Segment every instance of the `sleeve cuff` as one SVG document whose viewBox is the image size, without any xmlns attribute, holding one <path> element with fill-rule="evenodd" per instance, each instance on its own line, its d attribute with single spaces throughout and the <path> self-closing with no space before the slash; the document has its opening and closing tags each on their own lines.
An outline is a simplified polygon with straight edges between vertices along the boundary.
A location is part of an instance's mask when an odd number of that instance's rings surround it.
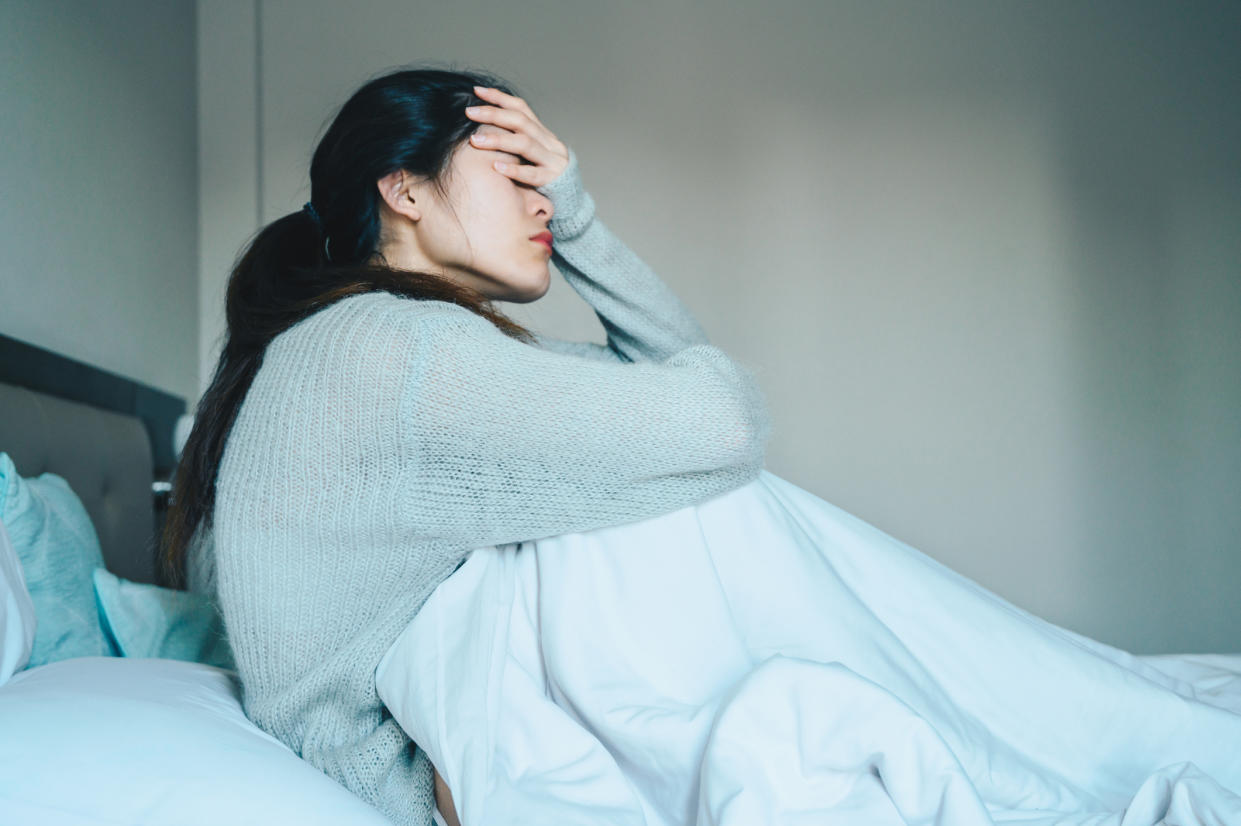
<svg viewBox="0 0 1241 826">
<path fill-rule="evenodd" d="M 556 240 L 569 239 L 581 234 L 594 218 L 595 208 L 593 200 L 583 187 L 574 150 L 570 146 L 568 164 L 558 177 L 536 189 L 549 197 L 553 205 L 553 216 L 549 222 L 548 229 Z"/>
</svg>

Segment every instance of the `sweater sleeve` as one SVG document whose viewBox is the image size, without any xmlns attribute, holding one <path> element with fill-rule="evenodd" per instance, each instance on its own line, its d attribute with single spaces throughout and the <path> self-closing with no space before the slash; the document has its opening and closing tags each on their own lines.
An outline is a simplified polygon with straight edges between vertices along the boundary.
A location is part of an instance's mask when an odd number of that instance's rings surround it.
<svg viewBox="0 0 1241 826">
<path fill-rule="evenodd" d="M 548 351 L 588 359 L 618 363 L 626 363 L 629 361 L 612 347 L 593 342 L 568 340 L 553 338 L 534 332 L 537 345 Z"/>
<path fill-rule="evenodd" d="M 660 362 L 616 363 L 553 352 L 512 339 L 471 311 L 445 303 L 442 310 L 426 314 L 418 325 L 413 366 L 400 405 L 415 469 L 408 484 L 410 503 L 435 538 L 464 548 L 536 539 L 644 519 L 702 501 L 751 481 L 759 474 L 770 429 L 765 402 L 752 374 L 713 345 L 693 345 Z"/>
<path fill-rule="evenodd" d="M 593 359 L 631 362 L 642 361 L 663 361 L 686 348 L 709 343 L 706 334 L 685 305 L 639 256 L 626 246 L 596 217 L 594 200 L 583 187 L 576 153 L 570 148 L 568 165 L 556 179 L 538 189 L 552 200 L 554 214 L 548 226 L 553 236 L 553 262 L 573 289 L 594 309 L 607 334 L 607 345 L 557 340 L 539 336 L 540 346 L 550 350 Z"/>
</svg>

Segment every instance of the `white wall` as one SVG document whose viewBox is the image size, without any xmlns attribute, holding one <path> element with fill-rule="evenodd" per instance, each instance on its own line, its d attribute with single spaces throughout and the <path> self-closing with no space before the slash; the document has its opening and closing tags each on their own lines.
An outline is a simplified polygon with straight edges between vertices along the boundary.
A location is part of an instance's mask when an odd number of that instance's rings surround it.
<svg viewBox="0 0 1241 826">
<path fill-rule="evenodd" d="M 200 310 L 197 348 L 200 386 L 196 397 L 208 387 L 222 346 L 225 332 L 225 290 L 228 274 L 248 237 L 259 228 L 259 207 L 263 192 L 262 171 L 258 164 L 259 108 L 257 76 L 258 66 L 256 6 L 254 0 L 206 0 L 197 4 L 199 184 L 201 205 L 199 213 L 201 252 L 198 264 L 198 294 Z"/>
<path fill-rule="evenodd" d="M 697 312 L 715 342 L 758 371 L 776 417 L 768 468 L 930 554 L 1040 616 L 1137 653 L 1241 649 L 1241 338 L 1241 61 L 1234 46 L 1241 8 L 1232 3 L 1068 2 L 817 2 L 465 2 L 206 0 L 200 4 L 202 42 L 203 158 L 237 174 L 225 189 L 203 188 L 203 341 L 219 341 L 218 310 L 228 263 L 256 225 L 298 208 L 308 195 L 307 171 L 315 140 L 333 111 L 367 76 L 413 60 L 487 68 L 513 81 L 549 127 L 575 148 L 602 220 L 651 264 Z M 603 339 L 593 315 L 561 281 L 544 301 L 508 308 L 517 319 L 558 335 Z M 225 74 L 238 99 L 212 96 Z"/>
<path fill-rule="evenodd" d="M 74 0 L 7 0 L 0 9 L 0 332 L 194 400 L 198 396 L 197 187 L 195 8 L 193 0 L 125 0 L 104 4 Z"/>
</svg>

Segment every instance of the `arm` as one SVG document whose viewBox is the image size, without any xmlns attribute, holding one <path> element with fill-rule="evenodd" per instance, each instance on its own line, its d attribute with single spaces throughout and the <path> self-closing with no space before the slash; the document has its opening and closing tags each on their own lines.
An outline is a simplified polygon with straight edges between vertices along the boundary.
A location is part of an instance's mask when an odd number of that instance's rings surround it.
<svg viewBox="0 0 1241 826">
<path fill-rule="evenodd" d="M 612 347 L 593 342 L 568 340 L 552 338 L 533 332 L 539 346 L 548 351 L 576 357 L 616 363 L 628 363 L 628 360 Z"/>
<path fill-rule="evenodd" d="M 554 211 L 549 227 L 554 239 L 553 261 L 576 292 L 593 307 L 607 334 L 608 346 L 585 342 L 568 342 L 539 336 L 541 346 L 562 353 L 616 361 L 663 361 L 687 347 L 709 343 L 705 333 L 684 304 L 649 267 L 596 217 L 594 201 L 582 186 L 576 154 L 570 148 L 568 166 L 550 183 L 537 189 L 552 200 Z"/>
<path fill-rule="evenodd" d="M 663 362 L 615 363 L 583 359 L 544 350 L 507 337 L 483 318 L 453 304 L 437 303 L 441 309 L 423 313 L 416 326 L 408 382 L 400 404 L 409 450 L 415 458 L 405 490 L 431 536 L 462 548 L 529 540 L 639 520 L 694 504 L 752 481 L 761 470 L 769 425 L 763 398 L 751 374 L 711 344 L 688 347 Z M 407 302 L 413 309 L 431 302 Z"/>
</svg>

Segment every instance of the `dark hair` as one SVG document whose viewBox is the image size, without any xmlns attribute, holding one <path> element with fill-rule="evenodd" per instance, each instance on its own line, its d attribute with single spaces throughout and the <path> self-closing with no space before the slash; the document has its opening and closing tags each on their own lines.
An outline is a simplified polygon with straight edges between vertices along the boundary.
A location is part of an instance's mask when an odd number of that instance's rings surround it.
<svg viewBox="0 0 1241 826">
<path fill-rule="evenodd" d="M 215 499 L 215 482 L 230 428 L 261 363 L 268 343 L 291 326 L 347 296 L 383 290 L 404 297 L 452 302 L 474 311 L 514 338 L 530 341 L 530 333 L 494 309 L 485 294 L 434 274 L 396 269 L 376 257 L 380 229 L 380 198 L 376 181 L 401 169 L 427 180 L 443 195 L 454 150 L 482 124 L 465 116 L 464 107 L 486 103 L 474 94 L 473 85 L 490 86 L 515 95 L 511 87 L 485 72 L 424 68 L 406 68 L 372 79 L 355 92 L 339 110 L 314 151 L 310 169 L 311 196 L 309 207 L 275 220 L 253 236 L 231 273 L 226 296 L 227 335 L 210 385 L 201 398 L 173 480 L 172 495 L 161 538 L 161 556 L 165 582 L 174 587 L 185 587 L 187 552 L 198 528 L 210 528 Z"/>
</svg>

